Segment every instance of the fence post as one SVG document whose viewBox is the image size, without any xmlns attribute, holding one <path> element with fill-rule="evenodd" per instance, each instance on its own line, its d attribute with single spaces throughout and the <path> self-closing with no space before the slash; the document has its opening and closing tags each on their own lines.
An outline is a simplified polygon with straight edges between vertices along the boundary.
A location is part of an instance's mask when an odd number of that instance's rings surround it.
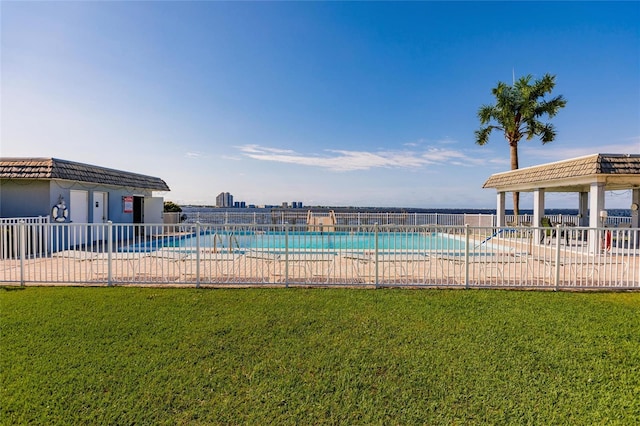
<svg viewBox="0 0 640 426">
<path fill-rule="evenodd" d="M 53 255 L 55 247 L 55 242 L 57 241 L 59 244 L 59 239 L 55 240 L 54 231 L 54 227 L 52 223 L 48 222 L 46 223 L 49 241 L 48 244 L 48 254 Z"/>
<path fill-rule="evenodd" d="M 201 227 L 200 221 L 196 222 L 196 288 L 200 288 L 200 243 L 201 245 L 200 238 L 200 225 Z"/>
<path fill-rule="evenodd" d="M 109 220 L 107 223 L 107 285 L 110 286 L 112 285 L 112 256 L 113 248 L 112 229 L 113 223 Z"/>
<path fill-rule="evenodd" d="M 561 230 L 561 226 L 559 223 L 556 227 L 556 242 L 555 265 L 555 287 L 554 291 L 557 291 L 559 287 L 560 273 L 560 252 Z"/>
<path fill-rule="evenodd" d="M 48 237 L 49 237 L 47 217 L 43 216 L 38 216 L 38 224 L 40 236 L 40 246 L 39 251 L 41 256 L 47 256 L 48 254 L 49 241 Z"/>
<path fill-rule="evenodd" d="M 378 258 L 379 242 L 378 238 L 379 238 L 378 232 L 379 232 L 378 226 L 378 222 L 374 223 L 374 257 L 375 279 L 375 288 L 378 289 L 379 287 L 379 265 Z"/>
<path fill-rule="evenodd" d="M 465 224 L 465 263 L 464 261 L 465 269 L 465 289 L 469 289 L 469 275 L 470 262 L 469 254 L 470 256 L 469 249 L 469 243 L 470 239 L 469 230 L 469 224 Z"/>
<path fill-rule="evenodd" d="M 18 228 L 19 230 L 19 241 L 20 241 L 19 245 L 20 267 L 20 285 L 23 286 L 25 285 L 25 281 L 24 277 L 25 273 L 24 261 L 26 253 L 26 224 L 24 220 L 20 220 Z"/>
<path fill-rule="evenodd" d="M 284 222 L 285 234 L 285 288 L 288 288 L 289 284 L 289 226 L 288 222 Z"/>
</svg>

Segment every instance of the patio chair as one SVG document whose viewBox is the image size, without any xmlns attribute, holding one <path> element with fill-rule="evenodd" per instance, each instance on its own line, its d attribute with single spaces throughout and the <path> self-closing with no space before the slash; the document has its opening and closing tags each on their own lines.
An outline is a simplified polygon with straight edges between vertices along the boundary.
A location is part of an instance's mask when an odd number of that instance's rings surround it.
<svg viewBox="0 0 640 426">
<path fill-rule="evenodd" d="M 543 217 L 540 224 L 542 228 L 548 228 L 542 230 L 541 233 L 540 243 L 542 244 L 547 243 L 545 244 L 550 244 L 552 239 L 556 236 L 556 231 L 553 227 L 551 221 L 548 217 Z"/>
<path fill-rule="evenodd" d="M 166 282 L 174 282 L 179 280 L 183 273 L 182 271 L 186 262 L 189 258 L 189 252 L 184 250 L 177 250 L 169 248 L 163 248 L 149 253 L 145 256 L 153 261 L 147 267 L 145 271 L 146 279 L 151 281 Z"/>
<path fill-rule="evenodd" d="M 258 281 L 263 283 L 276 282 L 281 282 L 284 275 L 282 271 L 282 256 L 280 253 L 267 250 L 251 250 L 245 254 L 245 259 L 252 261 L 250 266 L 245 265 L 245 267 L 252 271 L 252 275 L 256 276 Z"/>
<path fill-rule="evenodd" d="M 281 279 L 285 279 L 284 274 L 284 268 L 288 273 L 288 281 L 292 283 L 329 283 L 333 273 L 334 263 L 337 253 L 292 253 L 286 257 L 282 256 L 279 260 L 283 265 L 280 267 Z"/>
<path fill-rule="evenodd" d="M 629 223 L 619 222 L 616 228 L 609 231 L 612 235 L 612 246 L 620 248 L 633 248 L 633 241 L 631 228 L 633 224 Z"/>
<path fill-rule="evenodd" d="M 228 282 L 236 278 L 239 274 L 239 270 L 240 266 L 238 261 L 242 255 L 231 252 L 216 252 L 208 250 L 202 250 L 199 256 L 191 253 L 187 261 L 188 268 L 185 268 L 184 279 L 188 281 L 193 281 L 199 276 L 201 283 L 221 283 Z"/>
<path fill-rule="evenodd" d="M 552 240 L 556 237 L 557 233 L 556 227 L 551 223 L 551 220 L 547 217 L 543 217 L 541 220 L 541 227 L 544 228 L 541 233 L 540 243 L 543 244 L 546 242 L 546 244 L 551 244 Z M 561 230 L 560 238 L 564 238 L 566 245 L 569 245 L 569 233 L 563 230 Z"/>
</svg>

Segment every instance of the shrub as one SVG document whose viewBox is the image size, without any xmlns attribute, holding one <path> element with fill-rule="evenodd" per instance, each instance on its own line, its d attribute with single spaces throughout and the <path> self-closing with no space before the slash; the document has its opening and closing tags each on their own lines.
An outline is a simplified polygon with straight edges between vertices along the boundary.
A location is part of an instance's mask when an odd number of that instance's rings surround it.
<svg viewBox="0 0 640 426">
<path fill-rule="evenodd" d="M 178 213 L 182 212 L 182 208 L 177 204 L 171 201 L 165 201 L 164 204 L 164 212 L 178 212 Z"/>
</svg>

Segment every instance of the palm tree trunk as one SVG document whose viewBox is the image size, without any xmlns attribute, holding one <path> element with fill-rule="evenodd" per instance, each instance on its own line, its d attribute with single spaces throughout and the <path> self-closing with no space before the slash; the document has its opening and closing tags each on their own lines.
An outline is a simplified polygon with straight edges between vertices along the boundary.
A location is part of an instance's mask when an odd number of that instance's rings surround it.
<svg viewBox="0 0 640 426">
<path fill-rule="evenodd" d="M 519 168 L 518 155 L 517 145 L 517 141 L 515 142 L 510 141 L 510 147 L 511 170 L 516 170 Z M 513 203 L 514 221 L 516 225 L 519 225 L 519 192 L 513 192 Z"/>
</svg>

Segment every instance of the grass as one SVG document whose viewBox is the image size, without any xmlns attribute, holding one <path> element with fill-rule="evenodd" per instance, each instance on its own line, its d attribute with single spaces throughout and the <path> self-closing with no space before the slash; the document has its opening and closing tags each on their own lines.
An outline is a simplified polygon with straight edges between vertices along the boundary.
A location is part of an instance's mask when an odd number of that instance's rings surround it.
<svg viewBox="0 0 640 426">
<path fill-rule="evenodd" d="M 215 290 L 127 288 L 0 288 L 0 423 L 11 424 L 488 424 L 637 424 L 640 420 L 640 293 L 570 293 L 456 290 L 242 289 Z"/>
</svg>

